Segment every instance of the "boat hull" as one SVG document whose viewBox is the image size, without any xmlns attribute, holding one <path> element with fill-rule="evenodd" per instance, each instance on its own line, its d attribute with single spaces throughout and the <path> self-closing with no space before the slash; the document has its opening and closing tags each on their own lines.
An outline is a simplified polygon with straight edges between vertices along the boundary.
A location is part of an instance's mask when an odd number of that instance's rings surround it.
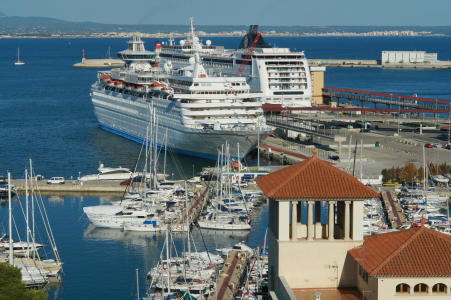
<svg viewBox="0 0 451 300">
<path fill-rule="evenodd" d="M 230 152 L 233 159 L 242 158 L 257 146 L 259 134 L 261 141 L 269 135 L 269 131 L 260 131 L 260 135 L 256 130 L 250 131 L 218 130 L 206 130 L 189 128 L 184 126 L 180 108 L 175 107 L 175 102 L 153 96 L 152 100 L 108 90 L 95 85 L 92 89 L 92 100 L 95 114 L 101 128 L 105 130 L 142 144 L 146 137 L 147 128 L 149 124 L 151 103 L 152 101 L 158 117 L 158 137 L 157 148 L 165 148 L 165 136 L 167 131 L 167 144 L 168 150 L 181 154 L 214 160 L 218 159 L 218 153 L 227 142 L 230 146 Z"/>
</svg>

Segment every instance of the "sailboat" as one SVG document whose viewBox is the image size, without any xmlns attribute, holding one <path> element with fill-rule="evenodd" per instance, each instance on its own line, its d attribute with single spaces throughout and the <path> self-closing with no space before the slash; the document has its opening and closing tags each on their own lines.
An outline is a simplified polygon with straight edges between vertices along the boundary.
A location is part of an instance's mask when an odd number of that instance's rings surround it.
<svg viewBox="0 0 451 300">
<path fill-rule="evenodd" d="M 19 54 L 19 49 L 18 47 L 17 62 L 16 60 L 15 65 L 23 65 L 26 64 L 22 61 L 20 61 Z"/>
</svg>

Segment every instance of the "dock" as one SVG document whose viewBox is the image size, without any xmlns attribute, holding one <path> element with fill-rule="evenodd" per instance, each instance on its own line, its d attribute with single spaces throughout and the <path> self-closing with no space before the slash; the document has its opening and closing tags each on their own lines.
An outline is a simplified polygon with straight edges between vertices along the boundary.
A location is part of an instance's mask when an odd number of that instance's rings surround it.
<svg viewBox="0 0 451 300">
<path fill-rule="evenodd" d="M 84 59 L 82 62 L 74 64 L 73 67 L 95 68 L 104 68 L 119 67 L 123 67 L 125 64 L 125 62 L 119 59 Z"/>
<path fill-rule="evenodd" d="M 393 200 L 397 197 L 390 192 L 388 191 L 382 193 L 384 203 L 385 205 L 385 213 L 388 218 L 387 223 L 391 224 L 392 228 L 395 229 L 401 227 L 405 220 L 404 214 L 402 213 L 402 209 L 400 203 Z"/>
<path fill-rule="evenodd" d="M 217 281 L 217 287 L 216 291 L 211 299 L 221 300 L 225 299 L 229 300 L 234 299 L 240 284 L 245 274 L 246 268 L 249 263 L 249 258 L 247 254 L 243 252 L 237 251 L 231 251 L 228 255 L 223 268 L 219 271 L 219 275 Z"/>
<path fill-rule="evenodd" d="M 55 195 L 64 193 L 65 195 L 70 194 L 76 194 L 93 193 L 115 195 L 119 196 L 125 192 L 127 186 L 121 185 L 119 181 L 99 181 L 81 182 L 77 180 L 66 180 L 64 184 L 47 184 L 47 180 L 40 181 L 33 181 L 33 186 L 34 190 L 38 189 L 41 194 L 46 195 Z M 14 179 L 12 183 L 13 183 L 18 194 L 25 194 L 25 179 Z M 28 190 L 31 190 L 29 182 L 28 184 Z"/>
<path fill-rule="evenodd" d="M 184 211 L 183 216 L 176 220 L 175 224 L 180 224 L 180 226 L 182 226 L 187 223 L 186 222 L 187 218 L 189 218 L 189 223 L 192 223 L 196 221 L 204 207 L 208 198 L 209 194 L 209 184 L 207 184 L 207 186 L 203 190 L 198 190 L 198 191 L 202 191 L 200 195 L 196 198 L 196 196 L 188 205 L 189 209 Z M 194 192 L 197 192 L 195 189 Z"/>
</svg>

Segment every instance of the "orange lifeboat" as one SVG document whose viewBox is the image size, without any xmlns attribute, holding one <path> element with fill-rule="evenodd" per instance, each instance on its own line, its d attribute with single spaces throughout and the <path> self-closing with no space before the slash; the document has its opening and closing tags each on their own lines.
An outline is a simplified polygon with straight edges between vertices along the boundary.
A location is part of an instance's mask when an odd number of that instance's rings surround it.
<svg viewBox="0 0 451 300">
<path fill-rule="evenodd" d="M 238 170 L 239 168 L 239 162 L 237 161 L 232 161 L 231 163 L 234 170 Z"/>
<path fill-rule="evenodd" d="M 116 81 L 115 83 L 115 87 L 121 89 L 125 87 L 125 83 L 122 81 Z"/>
<path fill-rule="evenodd" d="M 102 84 L 106 84 L 109 79 L 110 81 L 111 77 L 112 76 L 105 74 L 104 74 L 99 77 L 100 81 Z"/>
<path fill-rule="evenodd" d="M 115 86 L 116 81 L 112 80 L 109 80 L 106 82 L 108 86 L 113 87 Z"/>
<path fill-rule="evenodd" d="M 149 86 L 151 90 L 156 91 L 161 91 L 161 89 L 167 85 L 156 82 L 153 82 L 155 83 L 150 84 L 150 86 Z"/>
</svg>

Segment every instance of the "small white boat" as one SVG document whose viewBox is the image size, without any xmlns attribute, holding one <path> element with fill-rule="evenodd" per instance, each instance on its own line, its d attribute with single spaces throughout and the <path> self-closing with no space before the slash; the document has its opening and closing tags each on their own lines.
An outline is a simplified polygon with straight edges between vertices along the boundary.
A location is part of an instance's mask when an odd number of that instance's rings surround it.
<svg viewBox="0 0 451 300">
<path fill-rule="evenodd" d="M 144 87 L 142 86 L 137 86 L 132 89 L 136 92 L 143 92 L 144 91 Z"/>
<path fill-rule="evenodd" d="M 15 65 L 23 65 L 26 64 L 22 61 L 20 61 L 19 54 L 19 49 L 18 47 L 17 62 L 16 60 Z"/>
<path fill-rule="evenodd" d="M 87 181 L 110 180 L 119 180 L 124 181 L 130 179 L 130 178 L 134 178 L 142 174 L 137 172 L 133 173 L 130 169 L 121 167 L 117 168 L 104 167 L 104 166 L 101 162 L 100 165 L 98 169 L 99 170 L 99 174 L 87 175 L 80 178 L 80 181 Z"/>
<path fill-rule="evenodd" d="M 43 246 L 44 245 L 35 243 L 33 247 L 33 243 L 30 243 L 17 241 L 13 239 L 12 241 L 13 251 L 16 254 L 22 254 L 24 255 L 33 251 L 33 248 L 36 249 L 37 250 L 43 247 Z M 4 253 L 9 253 L 10 251 L 9 236 L 5 234 L 0 237 L 0 245 L 4 245 L 5 249 Z"/>
<path fill-rule="evenodd" d="M 158 218 L 149 218 L 146 220 L 141 224 L 124 223 L 123 226 L 123 230 L 126 231 L 132 231 L 151 232 L 158 232 L 165 231 L 167 227 L 161 224 L 161 220 Z"/>
<path fill-rule="evenodd" d="M 435 176 L 431 176 L 434 181 L 442 183 L 447 183 L 449 182 L 449 178 L 447 178 L 442 175 L 433 175 Z"/>
</svg>

